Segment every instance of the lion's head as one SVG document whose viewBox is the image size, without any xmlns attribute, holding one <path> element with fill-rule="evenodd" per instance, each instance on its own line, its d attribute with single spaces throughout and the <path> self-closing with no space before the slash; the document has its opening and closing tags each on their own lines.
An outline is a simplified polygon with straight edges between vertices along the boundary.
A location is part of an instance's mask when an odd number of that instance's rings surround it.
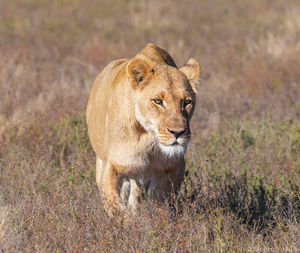
<svg viewBox="0 0 300 253">
<path fill-rule="evenodd" d="M 190 59 L 186 65 L 180 69 L 166 64 L 154 64 L 152 66 L 142 59 L 133 59 L 128 64 L 126 70 L 129 80 L 133 88 L 133 95 L 135 107 L 135 113 L 137 121 L 142 125 L 145 130 L 154 134 L 160 148 L 166 155 L 171 156 L 183 155 L 191 136 L 189 122 L 192 116 L 196 103 L 196 92 L 195 85 L 199 82 L 200 76 L 200 67 L 198 62 L 194 59 Z"/>
</svg>

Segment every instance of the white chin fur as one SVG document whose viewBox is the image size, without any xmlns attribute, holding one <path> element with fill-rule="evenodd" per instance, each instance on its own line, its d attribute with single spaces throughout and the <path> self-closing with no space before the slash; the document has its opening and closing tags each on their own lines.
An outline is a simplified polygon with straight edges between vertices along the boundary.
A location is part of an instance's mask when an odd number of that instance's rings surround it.
<svg viewBox="0 0 300 253">
<path fill-rule="evenodd" d="M 185 152 L 186 148 L 186 147 L 179 145 L 167 146 L 160 144 L 159 143 L 159 147 L 162 152 L 168 157 L 170 158 L 172 157 L 176 157 L 183 156 Z"/>
</svg>

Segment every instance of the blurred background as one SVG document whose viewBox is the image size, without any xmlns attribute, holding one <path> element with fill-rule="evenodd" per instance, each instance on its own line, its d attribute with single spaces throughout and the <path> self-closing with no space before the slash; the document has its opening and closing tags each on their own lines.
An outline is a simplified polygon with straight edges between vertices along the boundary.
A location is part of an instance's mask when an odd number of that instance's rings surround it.
<svg viewBox="0 0 300 253">
<path fill-rule="evenodd" d="M 121 58 L 131 58 L 149 42 L 158 44 L 169 52 L 178 66 L 184 65 L 191 56 L 201 63 L 202 83 L 199 88 L 197 108 L 192 123 L 193 139 L 186 156 L 188 172 L 183 195 L 185 199 L 199 198 L 198 213 L 222 207 L 230 212 L 212 215 L 234 223 L 241 219 L 248 228 L 239 234 L 240 227 L 229 229 L 220 236 L 214 222 L 203 222 L 199 228 L 204 234 L 194 240 L 209 246 L 212 251 L 231 243 L 231 248 L 240 249 L 240 243 L 265 247 L 265 241 L 253 235 L 249 227 L 275 229 L 278 236 L 268 235 L 273 247 L 298 247 L 299 226 L 300 137 L 300 2 L 296 0 L 244 0 L 240 1 L 226 0 L 221 1 L 137 0 L 91 0 L 87 1 L 71 0 L 0 0 L 0 237 L 4 242 L 3 250 L 43 250 L 82 251 L 86 246 L 88 250 L 121 251 L 112 239 L 103 239 L 101 233 L 107 230 L 110 223 L 100 215 L 98 194 L 94 178 L 94 156 L 87 139 L 84 114 L 89 93 L 96 76 L 110 61 Z M 123 234 L 124 241 L 140 242 L 146 249 L 150 249 L 153 233 L 141 240 L 137 235 L 128 238 Z M 187 232 L 179 242 L 178 250 L 186 250 L 184 240 L 190 243 L 188 249 L 193 251 L 193 240 Z M 121 233 L 117 224 L 107 238 L 119 237 Z M 238 191 L 243 185 L 249 195 L 242 197 Z M 166 235 L 177 229 L 173 227 L 164 229 Z M 86 195 L 90 196 L 89 203 L 81 204 Z M 90 216 L 98 217 L 91 226 Z M 181 220 L 175 226 L 188 225 Z M 287 237 L 286 244 L 277 238 Z M 263 195 L 264 206 L 259 205 Z M 137 221 L 136 229 L 142 229 Z M 231 200 L 237 207 L 228 204 Z M 101 237 L 102 246 L 97 245 Z M 290 206 L 287 212 L 283 206 Z M 70 216 L 64 216 L 67 209 Z M 155 245 L 154 250 L 163 247 Z"/>
<path fill-rule="evenodd" d="M 25 118 L 30 125 L 28 118 L 40 113 L 47 114 L 47 120 L 59 117 L 66 113 L 84 110 L 90 88 L 98 72 L 112 60 L 125 57 L 132 57 L 149 42 L 153 42 L 163 47 L 172 55 L 179 66 L 184 65 L 191 56 L 201 61 L 203 82 L 199 92 L 199 122 L 225 114 L 235 117 L 242 117 L 246 114 L 256 117 L 265 117 L 268 111 L 275 119 L 283 119 L 287 117 L 299 116 L 299 43 L 300 29 L 299 4 L 297 0 L 277 1 L 214 1 L 118 1 L 97 1 L 57 0 L 51 1 L 41 0 L 7 1 L 3 0 L 0 4 L 1 15 L 0 32 L 0 53 L 1 67 L 0 106 L 1 132 L 7 126 Z"/>
</svg>

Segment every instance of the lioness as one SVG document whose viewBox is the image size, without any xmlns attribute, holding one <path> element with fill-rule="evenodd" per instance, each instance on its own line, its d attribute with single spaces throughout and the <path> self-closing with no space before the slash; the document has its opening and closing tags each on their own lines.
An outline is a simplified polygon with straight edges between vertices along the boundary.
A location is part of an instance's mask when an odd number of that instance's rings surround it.
<svg viewBox="0 0 300 253">
<path fill-rule="evenodd" d="M 103 199 L 104 208 L 111 213 L 117 210 L 126 210 L 126 203 L 130 209 L 136 210 L 143 191 L 148 191 L 151 198 L 160 201 L 170 197 L 172 193 L 177 193 L 183 180 L 185 167 L 184 154 L 191 135 L 189 124 L 196 104 L 195 87 L 199 82 L 200 76 L 200 65 L 195 59 L 190 59 L 186 65 L 179 69 L 171 57 L 165 50 L 154 44 L 149 44 L 131 59 L 120 59 L 112 62 L 99 74 L 94 83 L 88 102 L 86 115 L 89 136 L 91 144 L 96 154 L 96 181 Z"/>
</svg>

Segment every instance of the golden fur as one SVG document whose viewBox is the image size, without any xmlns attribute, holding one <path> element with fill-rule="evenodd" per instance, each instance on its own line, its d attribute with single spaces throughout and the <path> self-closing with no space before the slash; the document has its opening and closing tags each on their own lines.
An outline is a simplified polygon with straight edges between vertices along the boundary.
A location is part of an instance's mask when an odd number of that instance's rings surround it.
<svg viewBox="0 0 300 253">
<path fill-rule="evenodd" d="M 91 144 L 96 154 L 96 180 L 103 199 L 104 206 L 110 213 L 116 210 L 125 210 L 127 204 L 132 210 L 136 209 L 144 187 L 151 198 L 162 201 L 178 191 L 182 182 L 185 168 L 184 153 L 190 137 L 189 122 L 192 116 L 196 102 L 195 93 L 195 86 L 199 82 L 200 74 L 200 65 L 195 59 L 190 59 L 186 65 L 178 69 L 170 55 L 165 50 L 154 44 L 149 44 L 131 59 L 122 59 L 111 62 L 97 77 L 92 89 L 87 106 L 87 119 L 88 131 Z"/>
</svg>

